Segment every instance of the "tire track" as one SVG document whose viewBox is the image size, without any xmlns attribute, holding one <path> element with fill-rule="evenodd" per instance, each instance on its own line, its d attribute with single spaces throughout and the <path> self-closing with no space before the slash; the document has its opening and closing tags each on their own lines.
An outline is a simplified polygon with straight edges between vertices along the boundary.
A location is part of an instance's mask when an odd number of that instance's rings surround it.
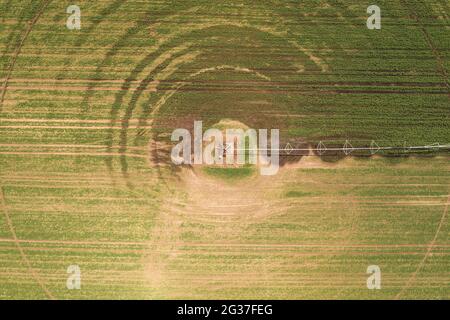
<svg viewBox="0 0 450 320">
<path fill-rule="evenodd" d="M 431 254 L 434 247 L 435 247 L 435 243 L 437 239 L 443 224 L 447 216 L 449 204 L 450 204 L 450 195 L 449 195 L 446 203 L 444 209 L 444 211 L 442 215 L 434 236 L 432 240 L 428 245 L 427 250 L 423 258 L 418 265 L 416 269 L 400 292 L 395 296 L 395 299 L 399 299 L 403 295 L 406 290 L 410 288 L 412 284 L 416 281 L 416 277 L 423 267 Z"/>
<path fill-rule="evenodd" d="M 36 270 L 34 270 L 25 252 L 21 246 L 16 234 L 13 224 L 8 212 L 6 205 L 3 189 L 2 185 L 0 185 L 0 206 L 5 216 L 6 221 L 16 247 L 20 253 L 22 259 L 27 267 L 29 272 L 38 285 L 39 285 L 49 299 L 55 299 L 51 292 L 47 288 L 42 280 Z"/>
<path fill-rule="evenodd" d="M 419 18 L 419 16 L 415 10 L 408 5 L 405 1 L 401 1 L 403 5 L 407 8 L 410 13 L 411 17 L 415 20 L 421 31 L 427 44 L 431 50 L 432 53 L 436 61 L 439 73 L 440 73 L 448 90 L 448 94 L 450 98 L 450 83 L 448 79 L 448 75 L 445 67 L 439 52 L 436 48 L 432 41 L 431 37 Z"/>
<path fill-rule="evenodd" d="M 25 42 L 34 26 L 42 14 L 45 9 L 52 0 L 46 0 L 43 4 L 41 8 L 29 23 L 29 26 L 25 32 L 15 52 L 11 63 L 8 69 L 6 78 L 3 84 L 2 91 L 2 93 L 0 97 L 0 113 L 2 112 L 2 108 L 5 96 L 7 90 L 8 84 L 10 78 L 16 62 L 18 57 Z"/>
</svg>

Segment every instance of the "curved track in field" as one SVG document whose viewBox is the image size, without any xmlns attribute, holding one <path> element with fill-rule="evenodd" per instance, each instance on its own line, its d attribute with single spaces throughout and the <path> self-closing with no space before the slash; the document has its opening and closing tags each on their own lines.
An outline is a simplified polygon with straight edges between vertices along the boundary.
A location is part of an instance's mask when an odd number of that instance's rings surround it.
<svg viewBox="0 0 450 320">
<path fill-rule="evenodd" d="M 4 81 L 2 87 L 2 92 L 0 96 L 0 113 L 1 113 L 4 100 L 10 78 L 15 66 L 18 57 L 25 42 L 36 23 L 44 11 L 47 6 L 49 5 L 52 0 L 42 1 L 42 4 L 38 10 L 37 14 L 33 17 L 31 21 L 29 21 L 28 26 L 25 31 L 21 38 L 20 42 L 17 47 L 16 47 L 11 61 Z"/>
<path fill-rule="evenodd" d="M 404 286 L 400 291 L 395 297 L 395 299 L 400 299 L 403 294 L 413 285 L 416 280 L 417 276 L 420 272 L 424 266 L 427 260 L 431 255 L 436 242 L 440 233 L 445 220 L 447 219 L 448 210 L 450 203 L 450 194 L 444 206 L 443 214 L 440 219 L 437 227 L 433 237 L 429 244 L 427 245 L 427 249 L 424 256 L 420 261 L 415 270 L 410 277 Z"/>
</svg>

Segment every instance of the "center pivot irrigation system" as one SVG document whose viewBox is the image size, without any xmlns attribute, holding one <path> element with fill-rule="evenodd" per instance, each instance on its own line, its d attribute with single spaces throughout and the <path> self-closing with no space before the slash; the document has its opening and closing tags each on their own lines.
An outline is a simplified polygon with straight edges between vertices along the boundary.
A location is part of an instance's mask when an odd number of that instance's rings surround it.
<svg viewBox="0 0 450 320">
<path fill-rule="evenodd" d="M 415 153 L 417 154 L 421 152 L 441 152 L 450 151 L 450 143 L 446 144 L 434 143 L 430 145 L 414 146 L 380 146 L 374 141 L 371 142 L 370 146 L 364 147 L 355 147 L 348 141 L 341 147 L 327 147 L 321 140 L 315 148 L 294 148 L 291 143 L 287 143 L 284 148 L 272 149 L 235 149 L 236 153 L 242 151 L 246 152 L 259 151 L 277 151 L 284 156 L 304 156 L 325 155 L 326 151 L 335 152 L 342 152 L 346 155 L 350 155 L 353 151 L 369 151 L 371 155 L 380 154 L 384 151 L 396 151 L 404 153 Z M 226 154 L 230 146 L 226 146 L 224 147 L 218 147 L 218 150 L 222 150 Z M 304 153 L 308 151 L 308 155 Z"/>
</svg>

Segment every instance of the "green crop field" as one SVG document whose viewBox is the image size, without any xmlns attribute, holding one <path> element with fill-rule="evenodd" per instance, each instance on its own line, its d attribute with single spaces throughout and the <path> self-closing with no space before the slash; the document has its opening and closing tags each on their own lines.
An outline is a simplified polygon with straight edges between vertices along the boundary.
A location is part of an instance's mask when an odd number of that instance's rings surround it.
<svg viewBox="0 0 450 320">
<path fill-rule="evenodd" d="M 382 0 L 371 1 L 341 0 L 224 0 L 146 1 L 104 0 L 100 1 L 0 0 L 0 299 L 450 299 L 450 1 Z M 176 127 L 193 131 L 195 121 L 203 121 L 203 128 L 231 128 L 279 129 L 280 167 L 276 175 L 262 176 L 256 166 L 174 165 L 170 160 L 171 134 Z M 368 29 L 369 5 L 381 8 L 381 29 Z M 370 288 L 368 266 L 379 266 L 382 286 Z M 70 4 L 80 7 L 80 28 L 69 28 L 66 23 L 71 16 Z M 72 279 L 79 279 L 80 287 L 70 287 Z M 75 278 L 71 266 L 79 268 Z"/>
</svg>

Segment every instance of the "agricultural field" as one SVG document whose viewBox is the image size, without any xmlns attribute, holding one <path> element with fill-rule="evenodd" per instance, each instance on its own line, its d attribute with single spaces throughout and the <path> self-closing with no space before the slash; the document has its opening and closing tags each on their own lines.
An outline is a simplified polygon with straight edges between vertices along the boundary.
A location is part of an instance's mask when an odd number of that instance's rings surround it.
<svg viewBox="0 0 450 320">
<path fill-rule="evenodd" d="M 450 2 L 446 0 L 308 1 L 268 0 L 100 1 L 0 0 L 0 299 L 450 299 Z M 194 121 L 202 121 L 205 128 L 279 129 L 280 166 L 276 175 L 260 175 L 258 165 L 175 165 L 171 160 L 171 133 L 178 128 L 194 131 Z M 367 29 L 368 5 L 381 7 L 381 29 Z M 382 286 L 368 289 L 368 266 L 379 267 Z M 71 4 L 80 7 L 80 28 L 67 27 Z M 77 267 L 80 287 L 69 287 L 73 266 Z"/>
</svg>

